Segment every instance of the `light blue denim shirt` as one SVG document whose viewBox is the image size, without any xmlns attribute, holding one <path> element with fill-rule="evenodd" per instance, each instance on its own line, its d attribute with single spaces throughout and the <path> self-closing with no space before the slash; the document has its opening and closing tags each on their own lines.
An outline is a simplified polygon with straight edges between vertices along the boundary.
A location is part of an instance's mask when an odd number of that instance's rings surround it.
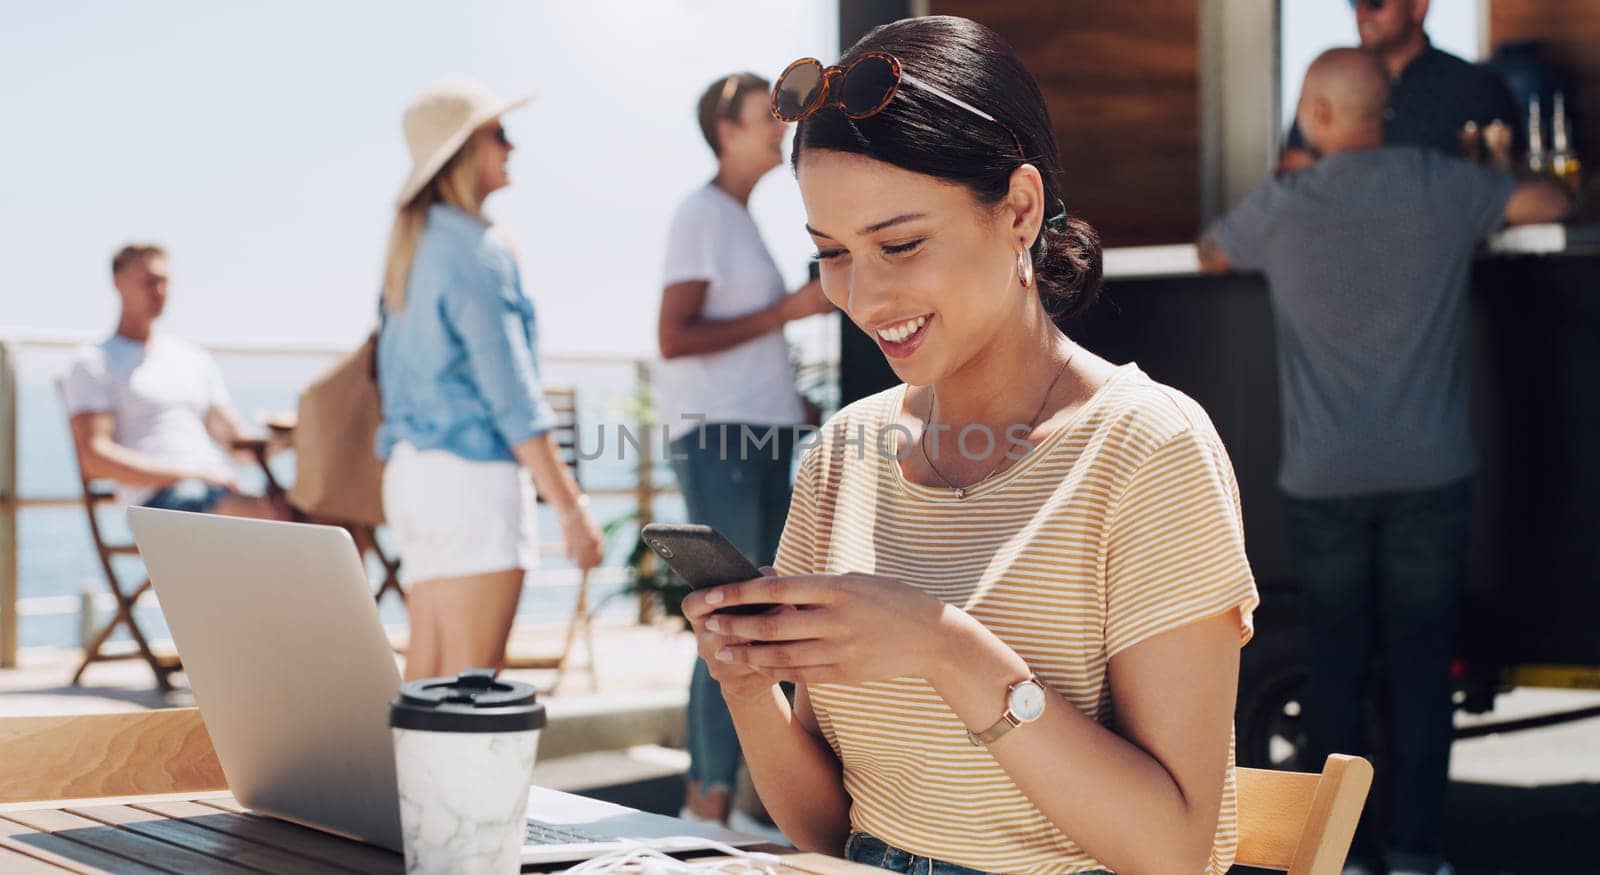
<svg viewBox="0 0 1600 875">
<path fill-rule="evenodd" d="M 556 420 L 541 391 L 537 367 L 537 339 L 534 310 L 521 285 L 515 258 L 507 243 L 486 224 L 448 205 L 431 206 L 415 253 L 403 311 L 387 314 L 379 338 L 378 361 L 383 417 L 376 441 L 376 455 L 386 460 L 397 443 L 404 441 L 421 450 L 441 449 L 471 461 L 513 461 L 512 446 L 550 430 Z"/>
</svg>

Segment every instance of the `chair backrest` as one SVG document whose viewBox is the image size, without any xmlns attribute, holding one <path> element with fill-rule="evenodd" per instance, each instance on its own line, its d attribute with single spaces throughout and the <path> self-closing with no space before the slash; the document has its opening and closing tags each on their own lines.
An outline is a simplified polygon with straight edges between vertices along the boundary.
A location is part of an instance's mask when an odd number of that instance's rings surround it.
<svg viewBox="0 0 1600 875">
<path fill-rule="evenodd" d="M 544 397 L 555 414 L 556 424 L 551 431 L 556 443 L 559 456 L 569 469 L 575 481 L 581 483 L 579 476 L 578 438 L 579 428 L 578 401 L 576 388 L 568 386 L 544 386 L 542 390 Z M 542 503 L 546 500 L 541 492 L 537 499 Z"/>
<path fill-rule="evenodd" d="M 181 708 L 119 713 L 0 718 L 0 803 L 12 803 L 225 790 L 228 786 L 197 708 Z"/>
<path fill-rule="evenodd" d="M 1294 875 L 1338 875 L 1343 866 L 1372 780 L 1373 768 L 1365 759 L 1337 754 L 1328 756 L 1321 774 L 1237 768 L 1237 798 L 1239 829 L 1237 864 L 1284 871 Z"/>
<path fill-rule="evenodd" d="M 115 495 L 112 489 L 94 481 L 87 477 L 82 464 L 82 458 L 71 424 L 72 417 L 71 410 L 67 406 L 67 395 L 64 380 L 59 378 L 55 382 L 56 388 L 67 416 L 68 433 L 69 439 L 73 442 L 72 453 L 81 488 L 81 494 L 92 537 L 104 563 L 110 563 L 105 552 L 110 545 L 106 541 L 98 519 L 96 508 L 100 505 L 115 501 Z M 108 564 L 107 575 L 112 573 Z"/>
</svg>

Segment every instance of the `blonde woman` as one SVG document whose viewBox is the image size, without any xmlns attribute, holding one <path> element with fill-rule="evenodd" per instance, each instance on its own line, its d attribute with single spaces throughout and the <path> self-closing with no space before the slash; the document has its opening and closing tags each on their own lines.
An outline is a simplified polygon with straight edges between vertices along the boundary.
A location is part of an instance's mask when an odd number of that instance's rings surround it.
<svg viewBox="0 0 1600 875">
<path fill-rule="evenodd" d="M 499 117 L 528 99 L 499 100 L 474 81 L 455 77 L 434 85 L 407 107 L 403 124 L 414 167 L 401 192 L 384 274 L 382 326 L 378 357 L 384 416 L 377 440 L 377 454 L 386 460 L 384 505 L 410 588 L 411 637 L 406 662 L 406 679 L 455 674 L 466 667 L 500 667 L 525 573 L 537 560 L 535 485 L 557 512 L 569 560 L 586 570 L 601 561 L 601 536 L 571 475 L 561 461 L 550 430 L 555 420 L 540 390 L 534 310 L 522 287 L 514 252 L 481 210 L 486 197 L 509 184 L 507 161 L 512 149 Z"/>
</svg>

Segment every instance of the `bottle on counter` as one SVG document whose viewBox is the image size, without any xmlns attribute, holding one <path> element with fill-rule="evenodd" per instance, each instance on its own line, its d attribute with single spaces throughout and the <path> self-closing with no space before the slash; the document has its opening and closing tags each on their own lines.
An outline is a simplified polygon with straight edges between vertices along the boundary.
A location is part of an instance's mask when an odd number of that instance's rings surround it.
<svg viewBox="0 0 1600 875">
<path fill-rule="evenodd" d="M 1529 98 L 1528 125 L 1528 151 L 1527 162 L 1528 170 L 1537 175 L 1543 175 L 1547 172 L 1548 162 L 1544 147 L 1543 129 L 1539 96 L 1535 94 Z"/>
<path fill-rule="evenodd" d="M 1476 121 L 1468 119 L 1457 134 L 1462 158 L 1476 164 L 1483 164 L 1483 142 L 1482 133 Z"/>
<path fill-rule="evenodd" d="M 1563 92 L 1557 91 L 1554 96 L 1552 119 L 1552 150 L 1549 157 L 1549 170 L 1554 179 L 1574 194 L 1578 193 L 1580 186 L 1580 164 L 1578 156 L 1571 147 L 1570 123 L 1566 113 Z"/>
</svg>

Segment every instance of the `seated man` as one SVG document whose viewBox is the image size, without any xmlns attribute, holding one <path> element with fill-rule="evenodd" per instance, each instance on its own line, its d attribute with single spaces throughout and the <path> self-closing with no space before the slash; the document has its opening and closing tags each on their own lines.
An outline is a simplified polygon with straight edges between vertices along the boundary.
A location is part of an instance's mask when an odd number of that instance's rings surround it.
<svg viewBox="0 0 1600 875">
<path fill-rule="evenodd" d="M 118 481 L 118 498 L 123 504 L 261 518 L 288 519 L 288 510 L 281 500 L 240 493 L 226 448 L 248 430 L 233 408 L 215 361 L 199 347 L 152 330 L 166 303 L 168 280 L 166 252 L 156 245 L 128 245 L 114 255 L 112 279 L 121 299 L 121 314 L 115 333 L 102 343 L 79 351 L 63 385 L 75 443 L 85 476 Z"/>
</svg>

